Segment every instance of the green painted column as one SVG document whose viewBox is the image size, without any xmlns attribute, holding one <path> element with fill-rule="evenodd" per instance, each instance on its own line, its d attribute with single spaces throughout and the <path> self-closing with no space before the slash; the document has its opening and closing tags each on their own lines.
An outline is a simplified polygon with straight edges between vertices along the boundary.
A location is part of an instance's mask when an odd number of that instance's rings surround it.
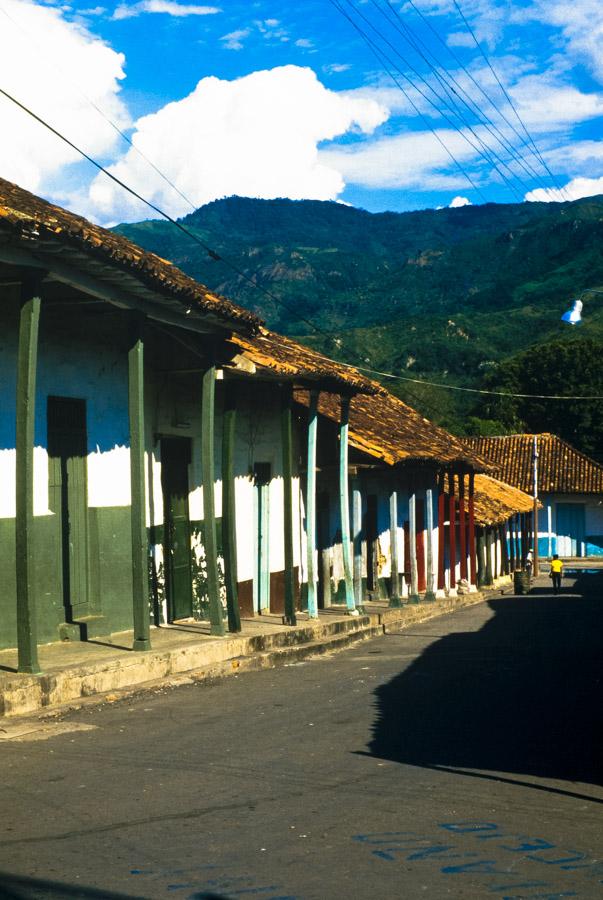
<svg viewBox="0 0 603 900">
<path fill-rule="evenodd" d="M 349 416 L 350 402 L 348 398 L 341 397 L 341 416 L 339 426 L 339 484 L 341 532 L 346 601 L 347 609 L 350 614 L 357 614 L 354 597 L 354 591 L 352 561 L 352 549 L 350 537 L 349 485 L 348 472 L 348 450 Z"/>
<path fill-rule="evenodd" d="M 427 488 L 425 492 L 426 526 L 426 591 L 424 597 L 425 602 L 433 602 L 436 598 L 434 587 L 435 583 L 434 571 L 433 536 L 434 519 L 433 510 L 433 489 Z"/>
<path fill-rule="evenodd" d="M 281 422 L 284 505 L 284 582 L 285 594 L 284 601 L 285 611 L 284 620 L 286 624 L 296 625 L 294 573 L 293 520 L 293 488 L 292 419 L 292 399 L 291 390 L 288 385 L 282 392 Z"/>
<path fill-rule="evenodd" d="M 307 570 L 308 588 L 307 603 L 309 617 L 318 618 L 317 590 L 316 545 L 316 481 L 317 473 L 316 469 L 318 409 L 318 392 L 314 390 L 310 392 L 310 400 L 308 424 L 308 445 L 306 491 L 306 521 L 307 543 Z"/>
<path fill-rule="evenodd" d="M 397 491 L 395 485 L 391 485 L 389 502 L 390 524 L 390 563 L 391 567 L 389 607 L 396 608 L 403 606 L 403 602 L 400 595 L 399 552 L 398 554 L 398 514 Z"/>
<path fill-rule="evenodd" d="M 410 577 L 411 579 L 408 602 L 411 603 L 420 603 L 420 598 L 418 591 L 418 575 L 417 552 L 416 510 L 416 493 L 413 487 L 409 494 L 409 542 L 410 564 Z"/>
<path fill-rule="evenodd" d="M 235 384 L 225 382 L 224 399 L 222 441 L 222 532 L 228 623 L 229 632 L 241 632 L 240 612 L 238 598 L 237 552 L 236 541 L 236 519 L 234 459 L 236 432 L 236 418 L 237 414 Z"/>
<path fill-rule="evenodd" d="M 202 481 L 204 528 L 204 544 L 209 604 L 210 630 L 212 635 L 223 636 L 225 632 L 218 571 L 218 557 L 214 491 L 215 487 L 214 465 L 215 443 L 215 395 L 216 367 L 212 366 L 203 374 L 202 389 Z"/>
<path fill-rule="evenodd" d="M 40 307 L 39 282 L 26 282 L 22 285 L 17 367 L 16 408 L 16 579 L 18 672 L 36 674 L 40 672 L 37 646 L 36 600 L 33 576 L 33 542 L 35 402 Z"/>
<path fill-rule="evenodd" d="M 128 397 L 130 444 L 131 515 L 132 573 L 133 601 L 133 650 L 145 651 L 151 649 L 150 634 L 150 624 L 148 558 L 148 543 L 146 523 L 145 460 L 144 381 L 144 345 L 141 332 L 141 323 L 139 319 L 134 319 L 132 327 L 133 332 L 128 358 Z"/>
</svg>

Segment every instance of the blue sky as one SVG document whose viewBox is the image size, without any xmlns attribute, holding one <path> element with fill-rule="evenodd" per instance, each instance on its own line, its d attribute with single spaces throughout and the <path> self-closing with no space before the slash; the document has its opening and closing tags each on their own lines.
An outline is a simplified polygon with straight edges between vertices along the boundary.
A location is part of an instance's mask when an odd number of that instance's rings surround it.
<svg viewBox="0 0 603 900">
<path fill-rule="evenodd" d="M 330 0 L 193 3 L 177 0 L 65 3 L 0 0 L 0 85 L 53 124 L 152 201 L 176 216 L 218 197 L 232 195 L 339 200 L 374 211 L 538 199 L 569 199 L 603 192 L 603 6 L 599 0 L 337 0 L 382 55 L 379 61 L 361 36 Z M 0 175 L 104 223 L 147 217 L 149 213 L 17 110 L 0 97 Z M 521 124 L 461 17 L 460 8 L 519 113 Z M 130 135 L 137 149 L 130 148 L 116 133 L 108 119 Z M 177 187 L 178 192 L 156 173 L 149 160 Z M 386 71 L 393 68 L 406 96 Z"/>
</svg>

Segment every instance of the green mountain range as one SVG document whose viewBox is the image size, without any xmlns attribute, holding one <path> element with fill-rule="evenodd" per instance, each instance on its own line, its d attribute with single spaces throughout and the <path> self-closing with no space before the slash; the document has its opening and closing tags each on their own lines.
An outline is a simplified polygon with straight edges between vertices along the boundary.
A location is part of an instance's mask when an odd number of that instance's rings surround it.
<svg viewBox="0 0 603 900">
<path fill-rule="evenodd" d="M 403 377 L 466 387 L 495 389 L 509 383 L 508 368 L 523 351 L 532 360 L 552 345 L 554 350 L 544 355 L 555 365 L 555 342 L 603 350 L 603 296 L 585 297 L 585 326 L 571 330 L 558 320 L 572 298 L 586 288 L 603 288 L 603 195 L 565 203 L 492 204 L 416 212 L 375 214 L 332 202 L 229 198 L 208 204 L 180 220 L 185 227 L 271 295 L 262 292 L 222 261 L 212 259 L 200 246 L 168 222 L 150 221 L 119 226 L 116 230 L 171 261 L 214 290 L 257 312 L 274 329 L 292 335 L 344 360 Z M 471 394 L 388 379 L 387 386 L 435 420 L 460 433 L 473 430 L 530 427 L 529 416 L 506 402 L 503 410 Z M 532 365 L 531 393 L 545 393 L 550 374 Z M 597 385 L 580 383 L 580 395 L 592 395 Z M 564 416 L 555 406 L 555 418 Z"/>
</svg>

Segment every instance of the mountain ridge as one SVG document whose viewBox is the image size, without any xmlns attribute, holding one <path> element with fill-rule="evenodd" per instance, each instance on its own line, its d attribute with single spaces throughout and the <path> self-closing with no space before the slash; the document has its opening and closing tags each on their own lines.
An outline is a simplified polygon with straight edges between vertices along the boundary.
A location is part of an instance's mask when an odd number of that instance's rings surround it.
<svg viewBox="0 0 603 900">
<path fill-rule="evenodd" d="M 479 389 L 492 382 L 492 373 L 515 355 L 553 342 L 603 337 L 603 303 L 586 303 L 587 328 L 571 332 L 558 320 L 572 298 L 585 288 L 603 286 L 603 195 L 558 203 L 491 204 L 434 210 L 374 213 L 330 201 L 261 200 L 235 197 L 213 201 L 179 220 L 196 236 L 282 302 L 278 303 L 220 262 L 209 258 L 199 245 L 168 223 L 154 220 L 118 226 L 116 230 L 172 262 L 211 288 L 259 314 L 272 329 L 291 335 L 337 358 L 401 376 Z M 388 387 L 441 424 L 460 431 L 472 407 L 467 396 L 451 396 L 402 381 L 387 381 Z"/>
</svg>

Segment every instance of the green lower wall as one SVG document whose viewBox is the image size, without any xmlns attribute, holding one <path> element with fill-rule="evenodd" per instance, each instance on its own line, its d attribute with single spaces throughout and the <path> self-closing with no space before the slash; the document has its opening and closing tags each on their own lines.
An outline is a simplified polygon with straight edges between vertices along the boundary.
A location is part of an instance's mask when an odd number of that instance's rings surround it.
<svg viewBox="0 0 603 900">
<path fill-rule="evenodd" d="M 117 507 L 113 508 L 90 508 L 88 520 L 88 559 L 89 581 L 88 612 L 94 616 L 102 615 L 106 620 L 106 633 L 130 628 L 132 623 L 131 597 L 132 589 L 130 527 L 130 508 Z M 53 516 L 34 517 L 34 587 L 36 599 L 37 637 L 40 644 L 59 640 L 59 627 L 65 620 L 62 592 L 60 533 L 57 518 Z M 16 643 L 15 523 L 15 519 L 0 519 L 0 564 L 3 575 L 0 593 L 0 648 L 14 647 Z"/>
<path fill-rule="evenodd" d="M 37 550 L 34 556 L 34 570 L 33 574 L 35 594 L 38 599 L 37 609 L 38 641 L 44 643 L 58 639 L 57 625 L 63 618 L 63 603 L 60 587 L 59 556 L 59 537 L 56 531 L 54 517 L 35 517 L 34 522 L 33 539 Z M 0 648 L 12 647 L 16 646 L 16 587 L 15 564 L 15 519 L 0 519 L 0 569 L 3 573 L 0 591 Z"/>
<path fill-rule="evenodd" d="M 88 611 L 90 616 L 102 616 L 98 626 L 104 634 L 132 628 L 132 589 L 130 515 L 129 507 L 96 507 L 88 510 Z M 65 621 L 62 591 L 60 536 L 58 519 L 53 516 L 34 517 L 34 585 L 37 607 L 38 643 L 43 644 L 60 640 L 59 628 Z M 0 649 L 16 646 L 15 523 L 15 519 L 0 519 L 0 565 L 3 575 L 0 590 Z M 192 555 L 193 611 L 195 618 L 204 619 L 208 617 L 207 574 L 202 552 L 199 559 Z M 165 588 L 163 565 L 157 567 L 150 558 L 149 569 L 149 594 L 152 622 L 162 623 Z M 191 522 L 193 544 L 204 547 L 204 522 Z M 221 536 L 221 520 L 217 519 L 220 583 L 224 582 Z M 149 544 L 163 544 L 162 526 L 149 529 Z"/>
</svg>

